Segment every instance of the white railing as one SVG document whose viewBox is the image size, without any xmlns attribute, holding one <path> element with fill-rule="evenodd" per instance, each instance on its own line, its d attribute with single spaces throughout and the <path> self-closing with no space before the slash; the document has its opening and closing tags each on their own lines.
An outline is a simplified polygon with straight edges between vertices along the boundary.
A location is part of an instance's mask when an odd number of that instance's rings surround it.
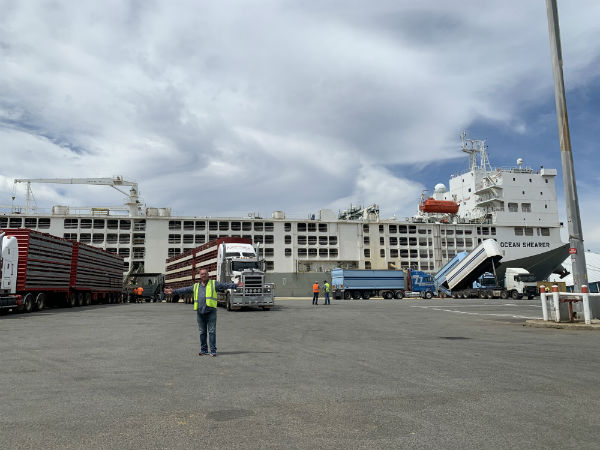
<svg viewBox="0 0 600 450">
<path fill-rule="evenodd" d="M 582 292 L 578 293 L 564 292 L 559 292 L 559 287 L 556 285 L 552 285 L 552 296 L 555 314 L 554 321 L 558 323 L 560 320 L 560 303 L 568 303 L 569 307 L 569 316 L 570 322 L 574 322 L 574 315 L 572 307 L 572 303 L 581 301 L 583 302 L 584 318 L 585 324 L 591 324 L 591 314 L 589 298 L 590 294 L 586 285 L 582 285 Z M 549 315 L 548 311 L 546 287 L 544 286 L 540 286 L 540 296 L 542 305 L 543 321 L 549 321 Z"/>
</svg>

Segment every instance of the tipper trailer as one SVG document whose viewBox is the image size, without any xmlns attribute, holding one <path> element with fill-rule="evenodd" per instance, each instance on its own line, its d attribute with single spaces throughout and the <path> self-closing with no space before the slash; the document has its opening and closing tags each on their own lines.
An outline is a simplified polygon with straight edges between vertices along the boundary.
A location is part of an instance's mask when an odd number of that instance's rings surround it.
<svg viewBox="0 0 600 450">
<path fill-rule="evenodd" d="M 0 310 L 16 309 L 26 312 L 43 309 L 47 304 L 74 306 L 89 305 L 94 302 L 116 302 L 121 300 L 123 257 L 91 246 L 26 228 L 0 230 L 1 250 L 1 261 Z"/>
<path fill-rule="evenodd" d="M 532 299 L 536 292 L 535 277 L 523 268 L 506 268 L 504 280 L 497 282 L 495 269 L 502 258 L 502 250 L 495 239 L 486 239 L 477 247 L 461 259 L 443 276 L 438 277 L 439 273 L 433 276 L 441 282 L 438 288 L 441 294 L 450 295 L 454 298 L 508 298 L 519 299 L 525 296 Z"/>
<path fill-rule="evenodd" d="M 219 292 L 217 298 L 218 304 L 224 306 L 229 310 L 235 310 L 247 306 L 256 306 L 268 310 L 274 306 L 274 285 L 270 283 L 265 283 L 264 268 L 264 260 L 260 258 L 259 253 L 253 248 L 251 240 L 246 238 L 222 237 L 179 255 L 166 259 L 165 288 L 173 290 L 192 285 L 199 280 L 198 276 L 200 269 L 207 269 L 210 278 L 222 282 L 235 282 L 242 281 L 243 286 Z M 170 293 L 167 297 L 167 302 L 179 302 L 179 295 Z M 193 303 L 192 294 L 183 297 L 184 303 Z"/>
<path fill-rule="evenodd" d="M 402 270 L 352 270 L 336 268 L 331 271 L 333 295 L 335 299 L 367 299 L 371 297 L 380 296 L 387 299 L 409 297 L 415 297 L 430 298 L 434 295 L 435 289 L 432 276 L 424 272 L 410 269 Z"/>
</svg>

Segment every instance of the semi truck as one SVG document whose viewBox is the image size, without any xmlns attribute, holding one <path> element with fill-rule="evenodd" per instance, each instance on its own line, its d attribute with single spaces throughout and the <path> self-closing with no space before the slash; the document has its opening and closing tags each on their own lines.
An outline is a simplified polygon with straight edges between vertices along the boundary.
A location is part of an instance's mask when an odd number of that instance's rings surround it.
<svg viewBox="0 0 600 450">
<path fill-rule="evenodd" d="M 166 260 L 165 287 L 170 291 L 189 286 L 200 280 L 198 276 L 200 269 L 208 269 L 209 278 L 221 282 L 242 282 L 243 286 L 218 293 L 217 301 L 219 305 L 224 306 L 229 310 L 238 310 L 243 307 L 250 306 L 260 307 L 265 310 L 271 310 L 274 305 L 274 284 L 265 282 L 264 260 L 260 256 L 260 251 L 252 246 L 252 241 L 246 238 L 222 237 Z M 167 294 L 167 302 L 177 302 L 182 299 L 178 294 Z M 184 303 L 193 303 L 192 294 L 183 297 Z"/>
<path fill-rule="evenodd" d="M 510 297 L 514 299 L 521 299 L 525 297 L 532 299 L 539 293 L 535 276 L 523 268 L 514 268 L 508 267 L 505 272 L 504 278 L 501 283 L 493 273 L 484 273 L 478 280 L 474 282 L 471 291 L 467 293 L 469 297 L 488 298 L 499 298 L 506 299 Z"/>
<path fill-rule="evenodd" d="M 48 305 L 57 306 L 64 305 L 72 307 L 102 302 L 113 303 L 121 300 L 123 259 L 121 256 L 90 246 L 26 228 L 0 230 L 1 258 L 0 311 L 5 312 L 11 309 L 29 313 L 35 310 L 41 310 Z"/>
<path fill-rule="evenodd" d="M 424 272 L 412 269 L 400 270 L 349 270 L 335 267 L 331 272 L 333 296 L 337 299 L 367 299 L 380 296 L 386 299 L 410 297 L 432 298 L 435 292 L 435 287 L 432 276 Z"/>
<path fill-rule="evenodd" d="M 506 298 L 510 297 L 517 299 L 524 297 L 532 298 L 536 293 L 535 277 L 526 270 L 521 268 L 506 268 L 504 278 L 500 283 L 497 279 L 495 269 L 502 258 L 502 252 L 498 243 L 493 239 L 487 239 L 465 256 L 460 257 L 460 261 L 444 274 L 437 273 L 434 277 L 439 282 L 438 289 L 441 295 L 450 295 L 454 298 Z"/>
</svg>

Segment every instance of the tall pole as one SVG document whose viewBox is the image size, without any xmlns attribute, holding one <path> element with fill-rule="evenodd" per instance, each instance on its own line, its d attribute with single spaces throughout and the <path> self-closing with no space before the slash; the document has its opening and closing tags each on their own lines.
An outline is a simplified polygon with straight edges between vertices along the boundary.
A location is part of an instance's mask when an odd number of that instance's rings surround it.
<svg viewBox="0 0 600 450">
<path fill-rule="evenodd" d="M 579 207 L 570 138 L 564 85 L 558 14 L 556 0 L 546 0 L 551 53 L 552 57 L 555 92 L 556 110 L 557 114 L 562 166 L 569 237 L 574 292 L 581 292 L 581 286 L 587 283 L 587 274 Z"/>
</svg>

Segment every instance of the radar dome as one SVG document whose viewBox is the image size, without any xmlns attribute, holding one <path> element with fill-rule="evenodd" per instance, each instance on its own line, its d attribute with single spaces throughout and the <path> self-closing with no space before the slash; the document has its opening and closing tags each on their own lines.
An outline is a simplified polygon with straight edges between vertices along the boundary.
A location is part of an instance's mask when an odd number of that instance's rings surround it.
<svg viewBox="0 0 600 450">
<path fill-rule="evenodd" d="M 443 183 L 440 183 L 435 186 L 434 191 L 436 193 L 443 193 L 447 192 L 447 188 L 446 187 Z"/>
</svg>

